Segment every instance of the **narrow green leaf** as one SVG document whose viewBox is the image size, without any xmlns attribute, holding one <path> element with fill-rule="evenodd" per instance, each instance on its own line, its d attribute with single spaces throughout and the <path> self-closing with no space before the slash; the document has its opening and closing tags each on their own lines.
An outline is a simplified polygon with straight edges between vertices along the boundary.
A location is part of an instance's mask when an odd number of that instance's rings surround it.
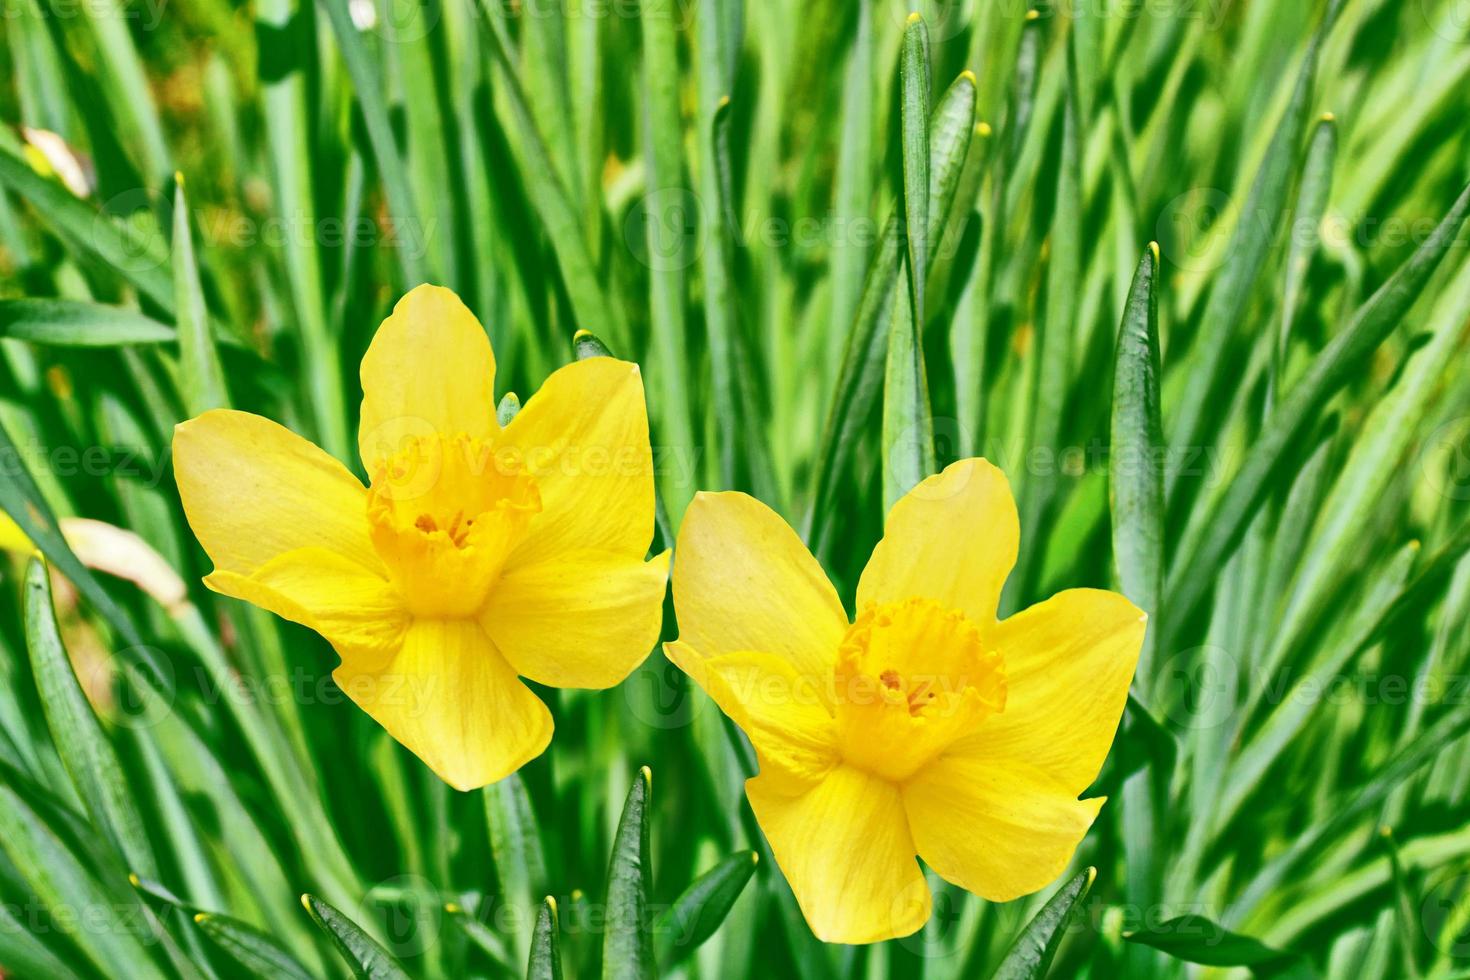
<svg viewBox="0 0 1470 980">
<path fill-rule="evenodd" d="M 50 945 L 42 941 L 23 923 L 15 918 L 8 903 L 0 903 L 0 969 L 18 978 L 33 977 L 48 980 L 79 980 L 77 972 L 59 958 Z"/>
<path fill-rule="evenodd" d="M 1270 482 L 1296 438 L 1337 392 L 1353 378 L 1378 346 L 1391 334 L 1420 295 L 1432 273 L 1456 242 L 1459 230 L 1470 211 L 1470 188 L 1468 184 L 1443 220 L 1414 253 L 1357 312 L 1315 359 L 1303 378 L 1276 407 L 1242 467 L 1207 513 L 1209 517 L 1191 525 L 1178 549 L 1167 580 L 1166 595 L 1170 617 L 1163 625 L 1160 645 L 1167 647 L 1170 635 L 1189 616 L 1208 591 L 1216 573 L 1238 543 L 1270 487 Z"/>
<path fill-rule="evenodd" d="M 1295 954 L 1271 948 L 1253 938 L 1230 932 L 1204 916 L 1188 914 L 1124 935 L 1125 940 L 1159 950 L 1183 961 L 1210 966 L 1268 967 L 1293 958 Z"/>
<path fill-rule="evenodd" d="M 91 918 L 65 914 L 54 919 L 57 930 L 74 941 L 80 950 L 104 976 L 123 976 L 145 980 L 163 980 L 164 975 L 144 948 L 156 938 L 143 932 L 136 907 L 121 903 L 121 897 L 103 888 L 88 870 L 93 862 L 78 855 L 64 842 L 56 827 L 7 781 L 0 783 L 0 845 L 37 900 L 47 908 L 86 910 Z"/>
<path fill-rule="evenodd" d="M 222 368 L 210 331 L 207 308 L 197 265 L 182 174 L 177 174 L 175 184 L 173 239 L 173 268 L 176 302 L 175 314 L 180 347 L 182 391 L 186 412 L 192 417 L 214 408 L 228 407 L 230 403 Z"/>
<path fill-rule="evenodd" d="M 141 215 L 136 223 L 127 224 L 75 197 L 61 184 L 38 175 L 23 158 L 5 146 L 0 146 L 0 183 L 31 203 L 37 212 L 71 243 L 126 279 L 149 299 L 164 309 L 172 312 L 174 293 L 171 278 L 167 272 L 168 256 L 162 234 L 147 214 Z"/>
<path fill-rule="evenodd" d="M 62 641 L 55 616 L 47 568 L 41 560 L 31 560 L 25 579 L 25 616 L 27 645 L 37 688 L 56 749 L 97 828 L 117 846 L 129 868 L 148 878 L 158 877 L 154 852 L 119 760 L 79 684 Z"/>
<path fill-rule="evenodd" d="M 410 980 L 409 974 L 359 925 L 330 904 L 310 894 L 301 896 L 301 902 L 320 929 L 327 934 L 356 977 L 362 980 Z"/>
<path fill-rule="evenodd" d="M 1273 394 L 1284 383 L 1283 372 L 1297 314 L 1306 291 L 1307 275 L 1320 244 L 1318 232 L 1324 217 L 1331 189 L 1338 143 L 1335 118 L 1329 113 L 1321 117 L 1313 133 L 1304 163 L 1293 216 L 1293 227 L 1298 230 L 1290 236 L 1282 302 L 1282 315 L 1272 362 Z"/>
<path fill-rule="evenodd" d="M 1006 955 L 993 975 L 993 980 L 1040 980 L 1047 972 L 1064 935 L 1066 925 L 1075 907 L 1084 899 L 1096 877 L 1096 869 L 1089 867 L 1073 877 L 1052 896 L 1013 942 Z"/>
<path fill-rule="evenodd" d="M 1319 55 L 1324 39 L 1335 22 L 1339 4 L 1334 0 L 1313 36 L 1300 69 L 1291 100 L 1276 129 L 1262 163 L 1239 214 L 1221 271 L 1200 320 L 1197 347 L 1190 362 L 1192 383 L 1183 389 L 1182 400 L 1172 416 L 1174 447 L 1196 447 L 1205 436 L 1206 414 L 1216 403 L 1226 352 L 1245 316 L 1246 306 L 1273 246 L 1284 215 L 1299 148 L 1307 124 Z M 1178 473 L 1172 468 L 1166 475 L 1167 487 L 1172 500 Z"/>
<path fill-rule="evenodd" d="M 561 980 L 562 972 L 558 936 L 558 917 L 556 900 L 548 895 L 538 908 L 526 976 L 528 980 Z"/>
<path fill-rule="evenodd" d="M 1160 363 L 1157 300 L 1155 285 L 1159 259 L 1158 246 L 1151 243 L 1135 273 L 1117 338 L 1114 363 L 1109 468 L 1113 550 L 1123 593 L 1149 616 L 1156 614 L 1162 582 L 1164 519 L 1162 456 L 1164 445 L 1160 413 Z M 1156 682 L 1152 668 L 1152 644 L 1146 640 L 1136 676 L 1144 690 L 1152 690 Z M 1156 625 L 1148 630 L 1149 637 L 1156 636 Z"/>
<path fill-rule="evenodd" d="M 643 45 L 643 132 L 645 169 L 648 175 L 648 192 L 643 202 L 649 276 L 653 376 L 649 378 L 661 396 L 650 401 L 662 442 L 673 448 L 693 452 L 696 448 L 691 420 L 692 411 L 685 379 L 689 369 L 685 352 L 686 310 L 685 269 L 690 259 L 689 192 L 683 181 L 683 134 L 679 96 L 680 73 L 675 18 L 675 0 L 642 0 L 639 5 Z M 678 520 L 692 496 L 695 488 L 672 467 L 668 467 L 659 488 L 671 516 Z"/>
<path fill-rule="evenodd" d="M 614 839 L 608 876 L 602 974 L 605 980 L 647 980 L 657 975 L 648 905 L 651 882 L 649 847 L 650 828 L 648 816 L 651 788 L 651 770 L 646 766 L 641 768 L 628 795 Z"/>
<path fill-rule="evenodd" d="M 544 852 L 535 815 L 523 781 L 517 773 L 512 774 L 484 788 L 483 795 L 492 856 L 494 860 L 502 901 L 514 911 L 514 939 L 517 959 L 523 959 L 531 942 L 532 911 L 547 879 Z"/>
<path fill-rule="evenodd" d="M 904 33 L 901 70 L 901 115 L 904 227 L 907 249 L 912 315 L 920 335 L 925 327 L 924 302 L 929 262 L 929 228 L 930 166 L 929 123 L 931 114 L 930 97 L 930 50 L 928 30 L 920 13 L 909 14 Z"/>
<path fill-rule="evenodd" d="M 684 890 L 674 902 L 658 916 L 653 927 L 656 959 L 661 969 L 667 970 L 680 962 L 715 933 L 728 914 L 753 874 L 758 863 L 758 854 L 754 851 L 744 851 L 731 855 L 700 876 Z"/>
<path fill-rule="evenodd" d="M 382 179 L 389 213 L 402 231 L 422 236 L 427 231 L 420 220 L 391 122 L 381 83 L 359 33 L 350 16 L 348 0 L 317 0 L 326 14 L 353 85 L 373 156 Z M 426 281 L 418 248 L 405 246 L 394 249 L 406 284 L 410 288 Z"/>
<path fill-rule="evenodd" d="M 895 308 L 890 324 L 885 372 L 882 429 L 884 508 L 885 515 L 901 497 L 935 471 L 933 422 L 919 326 L 915 320 L 912 297 L 899 290 L 894 293 Z"/>
<path fill-rule="evenodd" d="M 0 301 L 0 337 L 53 346 L 80 347 L 101 347 L 172 342 L 178 336 L 173 328 L 132 309 L 67 300 L 26 298 Z"/>
<path fill-rule="evenodd" d="M 861 433 L 879 397 L 885 371 L 890 318 L 900 278 L 901 237 L 897 212 L 889 220 L 869 270 L 858 312 L 849 332 L 843 360 L 814 467 L 815 483 L 809 539 L 816 550 L 821 551 L 831 522 L 829 500 L 837 480 L 844 476 L 847 464 L 860 441 Z M 975 84 L 973 74 L 962 73 L 935 106 L 928 139 L 931 148 L 928 241 L 939 240 L 950 211 L 974 131 Z"/>
<path fill-rule="evenodd" d="M 628 343 L 626 320 L 621 307 L 611 302 L 598 276 L 582 231 L 582 218 L 570 195 L 557 178 L 555 164 L 537 128 L 517 67 L 509 55 L 509 47 L 493 0 L 480 0 L 481 22 L 500 71 L 498 76 L 518 139 L 512 145 L 519 154 L 520 172 L 525 175 L 527 190 L 555 253 L 578 325 L 596 324 L 611 336 L 615 344 L 622 346 Z"/>
<path fill-rule="evenodd" d="M 318 145 L 313 129 L 314 119 L 309 110 L 311 62 L 316 56 L 315 26 L 310 0 L 262 0 L 254 5 L 255 26 L 260 52 L 260 99 L 275 217 L 291 232 L 282 238 L 282 263 L 289 292 L 289 309 L 285 311 L 298 330 L 303 350 L 304 394 L 314 419 L 319 444 L 338 459 L 347 459 L 355 444 L 348 436 L 344 393 L 337 346 L 326 321 L 326 303 L 322 279 L 319 214 L 313 187 Z"/>
<path fill-rule="evenodd" d="M 256 975 L 287 980 L 312 980 L 312 974 L 272 937 L 244 922 L 224 915 L 209 913 L 200 913 L 194 916 L 194 921 L 202 932 L 212 941 L 235 963 Z"/>
</svg>

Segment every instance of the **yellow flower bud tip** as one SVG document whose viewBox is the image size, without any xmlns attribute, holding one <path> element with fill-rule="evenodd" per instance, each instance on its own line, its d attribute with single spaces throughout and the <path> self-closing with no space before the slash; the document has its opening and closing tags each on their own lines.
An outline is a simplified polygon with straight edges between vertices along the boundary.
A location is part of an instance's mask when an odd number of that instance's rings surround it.
<svg viewBox="0 0 1470 980">
<path fill-rule="evenodd" d="M 571 892 L 570 897 L 573 902 L 580 902 L 585 896 L 585 892 L 580 889 L 575 889 Z"/>
<path fill-rule="evenodd" d="M 193 921 L 197 924 L 203 924 L 208 917 L 206 913 L 200 913 L 194 914 Z"/>
<path fill-rule="evenodd" d="M 989 123 L 982 121 L 977 123 L 975 131 L 977 136 L 984 138 L 988 138 L 993 134 L 993 130 Z"/>
<path fill-rule="evenodd" d="M 444 906 L 445 912 L 452 915 L 458 915 L 462 910 L 461 906 L 457 903 L 453 902 L 447 902 Z"/>
<path fill-rule="evenodd" d="M 1087 878 L 1087 886 L 1089 889 L 1096 880 L 1097 872 L 1096 867 L 1089 866 L 1086 870 Z"/>
<path fill-rule="evenodd" d="M 751 861 L 753 865 L 758 865 L 760 860 L 758 852 L 752 851 L 751 850 L 750 855 Z"/>
<path fill-rule="evenodd" d="M 960 73 L 960 78 L 966 80 L 973 85 L 977 85 L 978 83 L 975 73 L 969 69 L 965 69 Z"/>
<path fill-rule="evenodd" d="M 721 96 L 718 102 L 718 108 L 722 109 L 730 105 L 732 100 L 730 95 L 726 94 Z"/>
<path fill-rule="evenodd" d="M 1149 250 L 1156 266 L 1161 260 L 1160 248 L 1157 241 L 1150 241 L 1149 246 Z"/>
<path fill-rule="evenodd" d="M 545 900 L 545 902 L 549 910 L 554 924 L 557 921 L 559 913 L 558 906 L 555 897 L 548 895 Z"/>
<path fill-rule="evenodd" d="M 1034 22 L 1040 18 L 1040 14 L 1038 10 L 1032 9 L 1027 12 L 1025 19 L 1028 22 Z"/>
<path fill-rule="evenodd" d="M 907 25 L 911 26 L 922 21 L 922 17 L 920 13 L 916 11 L 912 11 L 907 18 Z"/>
<path fill-rule="evenodd" d="M 1393 838 L 1393 829 L 1389 826 L 1384 826 L 1379 829 L 1379 835 L 1386 840 L 1391 841 Z"/>
<path fill-rule="evenodd" d="M 312 907 L 311 900 L 311 895 L 304 893 L 300 897 L 301 905 L 310 913 L 315 914 Z"/>
<path fill-rule="evenodd" d="M 589 330 L 585 329 L 578 329 L 573 336 L 573 342 L 579 342 L 591 338 L 593 336 Z"/>
<path fill-rule="evenodd" d="M 175 169 L 174 178 L 177 186 L 181 189 L 184 187 L 185 181 L 184 176 L 181 171 Z"/>
<path fill-rule="evenodd" d="M 1323 113 L 1320 118 L 1320 122 L 1328 123 L 1335 122 L 1336 118 L 1335 114 L 1329 111 Z"/>
<path fill-rule="evenodd" d="M 640 768 L 640 777 L 644 780 L 646 791 L 651 792 L 651 788 L 652 772 L 649 766 L 645 765 Z"/>
<path fill-rule="evenodd" d="M 136 888 L 141 886 L 141 881 L 138 875 L 134 873 L 128 873 L 128 879 L 131 885 Z"/>
</svg>

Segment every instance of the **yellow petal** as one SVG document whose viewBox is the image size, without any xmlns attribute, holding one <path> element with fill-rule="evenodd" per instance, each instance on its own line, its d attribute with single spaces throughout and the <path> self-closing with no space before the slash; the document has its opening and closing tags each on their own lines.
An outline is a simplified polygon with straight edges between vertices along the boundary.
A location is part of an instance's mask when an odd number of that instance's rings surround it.
<svg viewBox="0 0 1470 980">
<path fill-rule="evenodd" d="M 798 674 L 821 679 L 820 687 L 826 691 L 838 647 L 848 626 L 846 614 L 826 575 L 788 524 L 766 505 L 743 493 L 698 493 L 685 514 L 676 549 L 673 589 L 681 641 L 693 654 L 710 658 L 748 650 L 773 654 L 789 663 Z"/>
<path fill-rule="evenodd" d="M 175 474 L 187 520 L 217 569 L 247 576 L 277 556 L 302 548 L 321 547 L 375 571 L 382 567 L 369 538 L 366 514 L 366 490 L 342 464 L 311 443 L 266 418 L 238 411 L 212 410 L 175 427 L 173 445 Z"/>
<path fill-rule="evenodd" d="M 205 579 L 205 584 L 216 592 L 245 600 L 318 632 L 343 656 L 379 661 L 399 648 L 410 621 L 396 593 L 384 578 L 343 557 L 321 548 L 304 548 L 279 556 L 248 576 L 226 571 L 217 571 Z"/>
<path fill-rule="evenodd" d="M 689 675 L 748 736 L 759 755 L 762 777 L 768 785 L 780 784 L 784 790 L 793 791 L 822 779 L 838 762 L 836 725 L 825 704 L 830 695 L 815 684 L 814 678 L 798 675 L 789 662 L 771 654 L 744 652 L 705 659 L 683 641 L 665 644 L 666 656 Z"/>
<path fill-rule="evenodd" d="M 339 688 L 450 785 L 466 792 L 503 778 L 543 752 L 552 736 L 552 719 L 545 705 L 522 683 L 475 622 L 463 620 L 418 620 L 407 630 L 401 649 L 377 669 L 361 669 L 349 658 L 333 674 Z"/>
<path fill-rule="evenodd" d="M 1147 617 L 1123 596 L 1098 589 L 1067 590 L 986 629 L 986 644 L 999 650 L 1006 666 L 1008 696 L 1004 712 L 986 719 L 974 735 L 955 747 L 958 752 L 973 752 L 988 760 L 1023 762 L 1042 770 L 1075 798 L 1094 781 L 1109 750 L 1123 711 L 1144 635 Z"/>
<path fill-rule="evenodd" d="M 857 595 L 859 610 L 871 603 L 897 602 L 912 597 L 926 597 L 960 610 L 980 626 L 994 621 L 1002 586 L 1016 560 L 1020 525 L 1006 475 L 983 459 L 965 459 L 952 464 L 941 473 L 927 478 L 893 505 L 882 537 L 860 579 Z"/>
<path fill-rule="evenodd" d="M 377 331 L 361 363 L 360 376 L 364 393 L 359 430 L 359 453 L 370 477 L 374 477 L 382 462 L 413 439 L 439 434 L 485 438 L 496 432 L 494 389 L 495 364 L 489 341 L 481 324 L 451 289 L 421 284 L 402 297 Z"/>
<path fill-rule="evenodd" d="M 925 768 L 903 787 L 903 800 L 919 855 L 938 875 L 991 901 L 1004 902 L 1040 890 L 1062 874 L 1105 800 L 1101 798 L 1079 801 L 1043 772 L 1018 762 L 1002 766 L 977 757 L 951 755 Z"/>
<path fill-rule="evenodd" d="M 539 563 L 507 568 L 493 588 L 480 619 L 488 635 L 519 674 L 542 684 L 565 688 L 607 688 L 622 682 L 652 650 L 660 634 L 669 560 L 668 551 L 649 561 L 586 550 Z"/>
<path fill-rule="evenodd" d="M 918 866 L 899 791 L 891 784 L 846 766 L 834 769 L 820 784 L 798 795 L 788 795 L 762 775 L 746 782 L 747 793 L 756 817 L 770 843 L 775 860 L 789 882 L 813 934 L 826 942 L 867 943 L 909 935 L 922 926 L 931 913 L 931 894 Z"/>
<path fill-rule="evenodd" d="M 642 381 L 636 364 L 600 356 L 569 364 L 552 373 L 505 430 L 497 445 L 496 458 L 524 467 L 537 480 L 543 509 L 508 564 L 533 564 L 568 551 L 602 550 L 620 556 L 643 558 L 647 552 L 654 528 L 654 495 L 652 457 Z"/>
</svg>

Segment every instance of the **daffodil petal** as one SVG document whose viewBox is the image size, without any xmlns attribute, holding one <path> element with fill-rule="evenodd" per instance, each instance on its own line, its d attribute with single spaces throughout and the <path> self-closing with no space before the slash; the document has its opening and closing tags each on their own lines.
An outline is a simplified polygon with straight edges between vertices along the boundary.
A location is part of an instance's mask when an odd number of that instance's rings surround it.
<svg viewBox="0 0 1470 980">
<path fill-rule="evenodd" d="M 649 561 L 601 552 L 588 551 L 569 554 L 558 559 L 506 569 L 492 590 L 481 620 L 486 632 L 518 673 L 539 683 L 562 688 L 608 688 L 621 682 L 648 656 L 659 638 L 670 554 L 666 552 Z"/>
<path fill-rule="evenodd" d="M 427 284 L 416 287 L 400 299 L 391 314 L 382 322 L 361 362 L 360 373 L 363 394 L 359 432 L 359 453 L 371 478 L 387 457 L 404 448 L 409 440 L 440 434 L 485 438 L 498 431 L 494 393 L 495 362 L 488 338 L 479 321 L 452 290 Z"/>
<path fill-rule="evenodd" d="M 176 426 L 173 441 L 175 475 L 188 523 L 218 570 L 247 576 L 281 554 L 303 548 L 322 547 L 372 571 L 382 567 L 371 544 L 366 516 L 366 490 L 342 464 L 316 446 L 274 422 L 249 413 L 215 409 Z"/>
<path fill-rule="evenodd" d="M 332 675 L 343 692 L 451 786 L 467 792 L 502 778 L 542 753 L 550 741 L 553 725 L 549 710 L 519 679 L 476 622 L 465 620 L 418 620 L 406 631 L 401 648 L 383 663 L 367 670 L 348 657 Z"/>
<path fill-rule="evenodd" d="M 741 492 L 698 493 L 684 515 L 674 562 L 673 588 L 681 641 L 698 654 L 709 658 L 748 650 L 773 654 L 789 663 L 798 674 L 820 680 L 825 691 L 848 620 L 842 606 L 824 572 L 789 525 L 765 504 Z"/>
<path fill-rule="evenodd" d="M 861 576 L 857 594 L 859 610 L 871 603 L 897 602 L 912 597 L 931 598 L 963 612 L 980 626 L 994 621 L 1003 584 L 1016 560 L 1020 535 L 1017 511 L 1005 474 L 982 458 L 957 461 L 938 474 L 927 478 L 893 505 L 882 537 Z"/>
<path fill-rule="evenodd" d="M 664 644 L 667 657 L 688 674 L 749 737 L 760 758 L 762 776 L 768 785 L 780 784 L 783 789 L 793 791 L 823 779 L 838 762 L 836 725 L 825 704 L 828 696 L 814 685 L 813 679 L 798 674 L 786 660 L 772 654 L 745 652 L 705 658 L 683 641 Z"/>
<path fill-rule="evenodd" d="M 318 632 L 344 657 L 381 658 L 398 649 L 410 621 L 396 593 L 385 579 L 350 560 L 321 548 L 306 548 L 280 555 L 248 576 L 220 570 L 205 578 L 205 584 L 216 592 L 247 601 Z"/>
<path fill-rule="evenodd" d="M 600 356 L 569 364 L 552 373 L 506 428 L 497 445 L 497 457 L 522 464 L 537 481 L 542 507 L 522 544 L 509 560 L 509 564 L 533 564 L 569 551 L 597 550 L 640 559 L 647 554 L 654 527 L 654 492 L 652 455 L 642 379 L 636 364 Z"/>
<path fill-rule="evenodd" d="M 977 757 L 951 755 L 924 768 L 904 786 L 902 794 L 910 828 L 920 856 L 940 876 L 991 901 L 1004 902 L 1038 891 L 1062 874 L 1105 800 L 1101 798 L 1078 801 L 1045 773 L 1025 764 L 1000 765 Z"/>
<path fill-rule="evenodd" d="M 784 787 L 762 775 L 746 782 L 747 794 L 757 819 L 813 933 L 826 942 L 867 943 L 909 935 L 919 929 L 930 916 L 932 898 L 917 863 L 900 793 L 892 784 L 846 766 L 835 768 L 821 783 L 796 795 L 787 795 Z"/>
<path fill-rule="evenodd" d="M 1136 667 L 1147 617 L 1123 596 L 1103 590 L 1079 589 L 1062 592 L 984 630 L 986 645 L 1000 651 L 1007 675 L 1008 695 L 1004 711 L 985 720 L 975 734 L 955 746 L 957 752 L 972 752 L 1001 764 L 1013 760 L 1032 765 L 1054 778 L 1074 798 L 1094 781 L 1111 746 L 1126 703 L 1128 689 Z"/>
</svg>

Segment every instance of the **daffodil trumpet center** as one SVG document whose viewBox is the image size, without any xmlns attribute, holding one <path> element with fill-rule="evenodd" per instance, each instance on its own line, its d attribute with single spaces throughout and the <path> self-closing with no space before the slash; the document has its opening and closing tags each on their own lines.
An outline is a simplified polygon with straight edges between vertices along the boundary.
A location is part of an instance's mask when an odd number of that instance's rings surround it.
<svg viewBox="0 0 1470 980">
<path fill-rule="evenodd" d="M 1003 658 L 998 651 L 985 649 L 979 628 L 962 613 L 925 598 L 911 598 L 900 602 L 869 606 L 861 612 L 840 643 L 834 674 L 834 705 L 841 750 L 847 764 L 894 782 L 904 782 L 958 738 L 970 733 L 987 716 L 1004 711 L 1007 689 Z"/>
<path fill-rule="evenodd" d="M 511 551 L 522 540 L 533 517 L 541 511 L 541 496 L 535 479 L 526 472 L 520 455 L 495 453 L 492 443 L 462 434 L 414 438 L 384 462 L 373 475 L 367 507 L 373 545 L 386 566 L 390 579 L 413 615 L 426 618 L 472 618 L 482 608 Z"/>
</svg>

